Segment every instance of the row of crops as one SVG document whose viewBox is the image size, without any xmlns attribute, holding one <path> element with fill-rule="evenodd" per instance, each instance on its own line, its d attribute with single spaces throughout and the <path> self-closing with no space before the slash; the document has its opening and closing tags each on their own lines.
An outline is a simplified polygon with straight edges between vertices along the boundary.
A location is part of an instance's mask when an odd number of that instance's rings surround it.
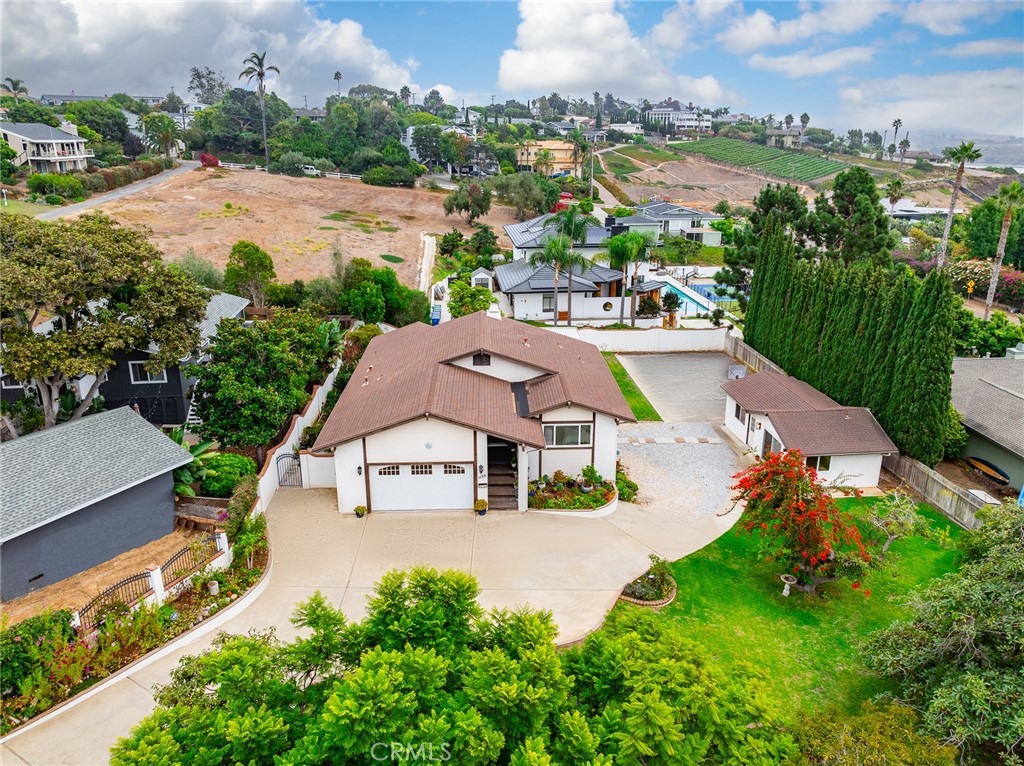
<svg viewBox="0 0 1024 766">
<path fill-rule="evenodd" d="M 806 182 L 846 169 L 845 164 L 789 150 L 779 149 L 727 138 L 711 138 L 677 144 L 672 146 L 688 153 L 699 154 L 714 160 L 745 168 L 754 169 L 774 176 Z"/>
</svg>

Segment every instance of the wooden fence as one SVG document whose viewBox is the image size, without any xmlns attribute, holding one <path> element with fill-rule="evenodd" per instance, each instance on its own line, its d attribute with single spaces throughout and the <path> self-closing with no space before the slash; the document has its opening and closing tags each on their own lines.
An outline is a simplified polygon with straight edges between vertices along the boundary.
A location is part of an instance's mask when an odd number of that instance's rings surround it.
<svg viewBox="0 0 1024 766">
<path fill-rule="evenodd" d="M 737 335 L 731 333 L 725 336 L 725 351 L 757 372 L 768 370 L 782 374 L 786 374 L 784 370 L 769 359 L 755 350 L 747 344 Z"/>
<path fill-rule="evenodd" d="M 895 454 L 883 457 L 883 466 L 894 475 L 924 497 L 925 501 L 937 508 L 945 515 L 959 525 L 968 529 L 976 529 L 981 524 L 975 515 L 986 503 L 915 459 Z"/>
</svg>

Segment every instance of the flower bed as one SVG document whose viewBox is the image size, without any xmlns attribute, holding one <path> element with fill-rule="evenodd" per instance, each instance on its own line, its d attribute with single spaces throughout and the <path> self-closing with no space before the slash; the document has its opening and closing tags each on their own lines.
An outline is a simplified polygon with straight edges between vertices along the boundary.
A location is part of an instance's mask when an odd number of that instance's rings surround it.
<svg viewBox="0 0 1024 766">
<path fill-rule="evenodd" d="M 540 481 L 529 482 L 528 507 L 536 509 L 559 510 L 592 510 L 603 506 L 615 499 L 615 485 L 604 480 L 592 466 L 587 466 L 579 477 L 570 477 L 558 470 L 552 477 L 543 476 Z"/>
<path fill-rule="evenodd" d="M 193 628 L 237 599 L 261 578 L 269 557 L 266 546 L 250 546 L 247 556 L 238 555 L 230 570 L 195 575 L 193 586 L 182 591 L 172 600 L 159 607 L 142 604 L 134 610 L 116 602 L 106 606 L 94 629 L 87 634 L 77 635 L 70 625 L 71 614 L 65 610 L 39 615 L 0 632 L 0 735 L 5 734 L 88 688 L 151 651 Z M 213 579 L 219 583 L 219 595 L 211 595 L 205 584 Z"/>
<path fill-rule="evenodd" d="M 672 575 L 668 561 L 653 554 L 650 557 L 651 565 L 648 571 L 627 585 L 623 590 L 620 599 L 634 604 L 648 606 L 664 606 L 673 601 L 676 595 L 677 587 L 675 580 Z"/>
</svg>

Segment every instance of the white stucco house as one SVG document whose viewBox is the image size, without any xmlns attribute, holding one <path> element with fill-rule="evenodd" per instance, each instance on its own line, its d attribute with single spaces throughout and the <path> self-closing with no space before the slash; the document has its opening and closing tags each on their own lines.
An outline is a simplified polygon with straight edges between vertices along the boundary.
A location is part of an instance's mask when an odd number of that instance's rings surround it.
<svg viewBox="0 0 1024 766">
<path fill-rule="evenodd" d="M 878 484 L 882 457 L 899 451 L 867 408 L 844 407 L 806 383 L 785 375 L 766 371 L 721 384 L 726 394 L 725 427 L 759 456 L 772 452 L 800 450 L 824 482 L 859 487 L 874 487 Z"/>
<path fill-rule="evenodd" d="M 636 216 L 659 223 L 658 233 L 685 237 L 709 246 L 720 246 L 722 242 L 722 233 L 708 226 L 709 222 L 724 220 L 723 216 L 674 203 L 656 199 L 636 206 Z"/>
<path fill-rule="evenodd" d="M 340 513 L 352 512 L 359 505 L 373 511 L 471 510 L 478 499 L 488 500 L 491 509 L 527 511 L 528 481 L 562 470 L 573 476 L 590 464 L 604 477 L 615 476 L 618 423 L 636 421 L 596 346 L 515 321 L 490 318 L 481 312 L 434 326 L 412 324 L 373 339 L 316 441 L 314 451 L 332 450 Z"/>
</svg>

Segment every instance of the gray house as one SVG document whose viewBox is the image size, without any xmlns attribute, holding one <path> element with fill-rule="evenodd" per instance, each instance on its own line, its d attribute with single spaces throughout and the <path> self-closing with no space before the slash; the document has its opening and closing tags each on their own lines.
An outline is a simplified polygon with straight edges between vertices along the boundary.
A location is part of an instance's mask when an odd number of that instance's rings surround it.
<svg viewBox="0 0 1024 766">
<path fill-rule="evenodd" d="M 173 532 L 174 522 L 173 470 L 190 462 L 192 457 L 184 450 L 127 406 L 90 416 L 0 444 L 0 576 L 0 599 L 10 600 L 83 571 Z"/>
</svg>

